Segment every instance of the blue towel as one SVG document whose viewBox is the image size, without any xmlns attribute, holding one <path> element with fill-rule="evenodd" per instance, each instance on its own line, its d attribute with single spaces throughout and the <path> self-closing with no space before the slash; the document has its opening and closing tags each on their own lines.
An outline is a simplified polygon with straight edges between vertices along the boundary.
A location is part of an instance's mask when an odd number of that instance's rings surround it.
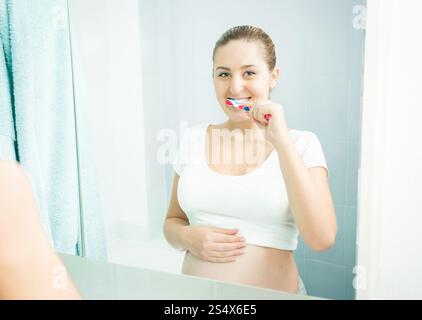
<svg viewBox="0 0 422 320">
<path fill-rule="evenodd" d="M 80 238 L 85 240 L 85 256 L 96 259 L 106 260 L 106 252 L 103 222 L 99 204 L 95 172 L 89 167 L 89 140 L 84 140 L 84 136 L 80 137 L 81 144 L 86 152 L 83 158 L 85 167 L 78 170 L 77 143 L 76 138 L 68 23 L 67 22 L 67 0 L 0 0 L 0 31 L 2 48 L 0 48 L 0 133 L 3 153 L 0 157 L 18 160 L 29 177 L 38 202 L 44 227 L 57 252 L 77 255 L 81 255 L 82 244 Z M 81 210 L 84 218 L 84 229 L 80 229 L 80 216 Z"/>
<path fill-rule="evenodd" d="M 10 63 L 10 51 L 9 42 L 10 44 L 8 29 L 8 17 L 6 7 L 6 3 L 2 1 L 0 4 L 0 48 L 4 49 L 0 51 L 0 160 L 7 160 L 12 161 L 16 160 L 14 145 L 16 140 L 13 115 L 12 111 L 10 107 L 12 104 L 12 80 L 9 75 L 11 74 Z"/>
</svg>

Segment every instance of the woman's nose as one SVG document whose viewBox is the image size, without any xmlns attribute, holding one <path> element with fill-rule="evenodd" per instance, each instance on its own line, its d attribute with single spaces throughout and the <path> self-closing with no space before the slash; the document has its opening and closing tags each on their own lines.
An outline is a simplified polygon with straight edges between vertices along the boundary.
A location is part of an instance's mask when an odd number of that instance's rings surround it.
<svg viewBox="0 0 422 320">
<path fill-rule="evenodd" d="M 230 90 L 231 94 L 235 95 L 236 94 L 243 91 L 244 82 L 242 78 L 240 77 L 232 77 L 232 79 L 230 85 Z"/>
</svg>

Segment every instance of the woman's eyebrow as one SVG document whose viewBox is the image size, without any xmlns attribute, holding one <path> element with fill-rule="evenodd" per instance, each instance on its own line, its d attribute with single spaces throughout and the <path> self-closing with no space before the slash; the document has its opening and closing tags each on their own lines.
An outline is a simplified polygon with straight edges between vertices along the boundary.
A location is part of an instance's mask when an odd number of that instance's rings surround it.
<svg viewBox="0 0 422 320">
<path fill-rule="evenodd" d="M 245 65 L 240 68 L 242 69 L 252 67 L 256 67 L 256 65 Z M 220 66 L 216 68 L 216 70 L 220 69 L 229 70 L 231 69 L 226 67 Z"/>
</svg>

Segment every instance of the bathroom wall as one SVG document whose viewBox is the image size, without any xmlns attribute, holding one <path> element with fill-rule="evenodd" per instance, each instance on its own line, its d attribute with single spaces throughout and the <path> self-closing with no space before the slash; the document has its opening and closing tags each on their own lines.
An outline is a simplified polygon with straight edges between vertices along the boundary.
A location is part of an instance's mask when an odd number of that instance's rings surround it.
<svg viewBox="0 0 422 320">
<path fill-rule="evenodd" d="M 357 188 L 360 148 L 361 98 L 364 30 L 360 18 L 365 0 L 307 0 L 225 1 L 161 0 L 155 1 L 139 0 L 141 23 L 141 40 L 143 52 L 144 87 L 145 118 L 150 120 L 146 123 L 146 153 L 150 192 L 148 197 L 153 231 L 159 238 L 174 172 L 170 164 L 164 167 L 156 161 L 158 144 L 156 138 L 161 128 L 172 128 L 178 132 L 181 120 L 191 125 L 206 121 L 216 123 L 224 121 L 225 117 L 215 99 L 212 77 L 212 50 L 217 39 L 225 30 L 234 25 L 249 24 L 263 28 L 274 40 L 282 73 L 280 81 L 271 98 L 283 104 L 289 127 L 312 131 L 320 138 L 328 162 L 330 185 L 333 194 L 339 229 L 335 246 L 324 253 L 313 252 L 301 242 L 295 255 L 299 269 L 309 292 L 313 295 L 339 299 L 354 299 L 353 270 L 355 263 Z M 163 174 L 167 181 L 164 194 L 162 178 Z M 180 260 L 174 259 L 175 269 L 179 267 Z"/>
<path fill-rule="evenodd" d="M 142 240 L 148 238 L 150 221 L 147 212 L 145 152 L 144 141 L 141 55 L 138 5 L 137 0 L 125 0 L 123 5 L 119 0 L 68 0 L 69 6 L 77 127 L 79 131 L 88 128 L 92 129 L 92 147 L 95 156 L 92 167 L 97 170 L 102 213 L 104 217 L 109 248 L 113 246 L 113 241 L 121 238 Z M 89 190 L 82 190 L 82 202 L 84 202 L 84 195 L 89 195 Z M 84 156 L 84 150 L 79 149 L 80 156 Z M 109 257 L 115 253 L 109 251 Z"/>
</svg>

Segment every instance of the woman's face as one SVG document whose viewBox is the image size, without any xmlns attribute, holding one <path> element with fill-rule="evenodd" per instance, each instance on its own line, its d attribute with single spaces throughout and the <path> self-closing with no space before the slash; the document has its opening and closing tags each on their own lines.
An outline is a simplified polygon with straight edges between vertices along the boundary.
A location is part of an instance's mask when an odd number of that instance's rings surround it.
<svg viewBox="0 0 422 320">
<path fill-rule="evenodd" d="M 233 40 L 217 49 L 215 53 L 214 60 L 213 78 L 217 98 L 223 110 L 230 119 L 237 122 L 250 120 L 248 113 L 228 106 L 225 103 L 227 98 L 243 99 L 247 98 L 255 100 L 258 99 L 268 99 L 270 91 L 274 87 L 279 76 L 279 70 L 276 66 L 271 73 L 265 59 L 266 53 L 263 44 L 258 41 L 248 42 L 244 40 Z"/>
</svg>

